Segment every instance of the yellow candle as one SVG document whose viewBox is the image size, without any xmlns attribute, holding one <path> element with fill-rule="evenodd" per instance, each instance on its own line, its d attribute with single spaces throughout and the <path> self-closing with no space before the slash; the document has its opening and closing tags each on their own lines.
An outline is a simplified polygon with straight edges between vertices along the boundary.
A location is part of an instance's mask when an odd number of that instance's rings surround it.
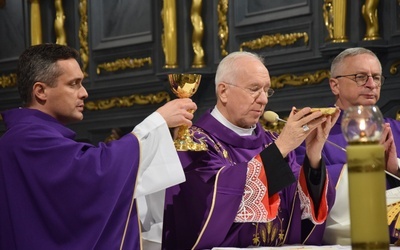
<svg viewBox="0 0 400 250">
<path fill-rule="evenodd" d="M 351 230 L 351 239 L 352 249 L 389 249 L 389 230 L 387 225 L 386 206 L 386 199 L 385 195 L 386 185 L 384 169 L 385 169 L 385 158 L 383 146 L 375 143 L 351 143 L 347 148 L 348 173 L 349 183 L 349 195 Z"/>
</svg>

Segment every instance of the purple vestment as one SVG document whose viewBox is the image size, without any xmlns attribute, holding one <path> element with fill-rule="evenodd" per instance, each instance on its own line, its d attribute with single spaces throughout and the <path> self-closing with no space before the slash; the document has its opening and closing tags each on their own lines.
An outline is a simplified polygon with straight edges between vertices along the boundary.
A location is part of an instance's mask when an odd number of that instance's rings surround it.
<svg viewBox="0 0 400 250">
<path fill-rule="evenodd" d="M 119 249 L 123 241 L 123 249 L 140 249 L 139 226 L 135 202 L 133 197 L 139 161 L 139 147 L 137 138 L 130 133 L 119 140 L 106 144 L 102 143 L 97 147 L 90 144 L 73 141 L 75 133 L 61 124 L 50 116 L 34 109 L 16 109 L 5 112 L 3 116 L 7 129 L 6 133 L 0 138 L 0 249 L 85 249 Z"/>
<path fill-rule="evenodd" d="M 191 128 L 196 138 L 204 140 L 208 146 L 208 151 L 196 152 L 191 151 L 179 153 L 186 177 L 186 182 L 167 189 L 164 218 L 163 249 L 173 250 L 186 249 L 209 249 L 213 247 L 242 247 L 270 245 L 274 246 L 286 244 L 321 244 L 324 227 L 324 222 L 318 225 L 308 224 L 309 228 L 303 231 L 311 231 L 308 237 L 302 234 L 302 210 L 298 188 L 299 183 L 295 182 L 278 192 L 281 199 L 277 217 L 270 222 L 264 223 L 247 222 L 238 224 L 234 222 L 243 196 L 246 182 L 247 165 L 250 160 L 261 152 L 266 147 L 276 147 L 273 142 L 276 137 L 271 133 L 265 131 L 258 123 L 254 135 L 240 136 L 217 121 L 208 111 Z M 281 167 L 283 163 L 289 165 L 294 174 L 298 178 L 301 167 L 296 161 L 294 153 L 290 153 L 285 160 L 277 149 L 269 160 L 271 168 Z M 329 186 L 325 199 L 330 203 L 325 207 L 330 207 L 334 198 L 332 194 L 333 187 Z M 274 180 L 268 180 L 268 184 Z"/>
</svg>

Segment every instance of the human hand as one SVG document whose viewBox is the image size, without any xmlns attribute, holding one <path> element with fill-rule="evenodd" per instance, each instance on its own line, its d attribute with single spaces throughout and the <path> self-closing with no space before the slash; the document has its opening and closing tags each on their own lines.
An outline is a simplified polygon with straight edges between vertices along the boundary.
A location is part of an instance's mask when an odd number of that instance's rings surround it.
<svg viewBox="0 0 400 250">
<path fill-rule="evenodd" d="M 192 125 L 192 120 L 194 116 L 193 113 L 197 108 L 197 106 L 191 99 L 187 98 L 179 98 L 168 102 L 161 107 L 156 110 L 165 120 L 169 128 L 177 127 L 183 125 L 188 126 L 188 127 Z"/>
<path fill-rule="evenodd" d="M 399 177 L 398 166 L 398 162 L 396 146 L 394 142 L 394 140 L 391 128 L 389 123 L 385 123 L 384 125 L 382 134 L 380 142 L 384 147 L 385 151 L 386 166 L 386 170 L 393 174 L 394 174 Z"/>
<path fill-rule="evenodd" d="M 323 122 L 327 119 L 320 111 L 311 112 L 311 108 L 307 107 L 302 109 L 298 111 L 293 107 L 288 119 L 278 138 L 275 143 L 284 157 L 286 157 L 288 153 L 298 147 L 312 131 L 316 128 Z"/>
<path fill-rule="evenodd" d="M 339 109 L 332 115 L 327 116 L 325 121 L 319 120 L 322 122 L 317 125 L 316 129 L 309 134 L 305 139 L 306 145 L 306 153 L 310 163 L 311 167 L 318 168 L 321 158 L 321 153 L 325 143 L 327 139 L 331 129 L 334 125 L 339 117 L 340 113 Z"/>
</svg>

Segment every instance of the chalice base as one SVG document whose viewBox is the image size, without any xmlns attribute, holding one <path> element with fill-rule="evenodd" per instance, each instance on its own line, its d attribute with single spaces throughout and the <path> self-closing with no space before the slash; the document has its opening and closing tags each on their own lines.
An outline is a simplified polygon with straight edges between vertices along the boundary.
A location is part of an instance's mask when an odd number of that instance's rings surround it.
<svg viewBox="0 0 400 250">
<path fill-rule="evenodd" d="M 205 142 L 201 141 L 197 142 L 193 140 L 193 138 L 190 134 L 188 129 L 186 128 L 179 128 L 178 136 L 179 137 L 174 140 L 174 144 L 177 151 L 207 151 L 207 145 Z"/>
</svg>

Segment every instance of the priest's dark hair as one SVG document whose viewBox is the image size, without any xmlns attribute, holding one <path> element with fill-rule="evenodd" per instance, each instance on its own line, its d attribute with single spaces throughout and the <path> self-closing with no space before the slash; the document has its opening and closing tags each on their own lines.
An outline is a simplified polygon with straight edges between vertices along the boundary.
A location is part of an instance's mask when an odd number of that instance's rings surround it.
<svg viewBox="0 0 400 250">
<path fill-rule="evenodd" d="M 37 82 L 42 82 L 50 86 L 55 86 L 57 77 L 61 75 L 61 72 L 57 64 L 57 60 L 65 60 L 73 58 L 80 62 L 79 52 L 75 49 L 67 46 L 50 43 L 44 43 L 46 44 L 33 45 L 26 49 L 19 57 L 17 68 L 17 83 L 19 94 L 24 106 L 32 102 L 32 93 L 33 85 Z"/>
</svg>

